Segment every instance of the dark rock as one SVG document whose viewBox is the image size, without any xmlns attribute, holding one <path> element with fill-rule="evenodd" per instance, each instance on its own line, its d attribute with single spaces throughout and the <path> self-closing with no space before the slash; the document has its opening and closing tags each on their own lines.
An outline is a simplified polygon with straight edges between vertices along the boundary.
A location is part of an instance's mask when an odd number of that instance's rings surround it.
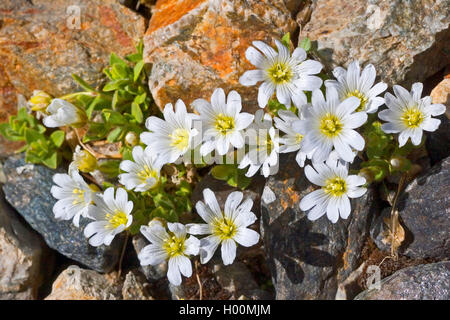
<svg viewBox="0 0 450 320">
<path fill-rule="evenodd" d="M 392 275 L 382 280 L 380 290 L 375 289 L 371 289 L 364 291 L 357 296 L 355 300 L 450 300 L 450 261 L 415 266 L 399 270 Z"/>
<path fill-rule="evenodd" d="M 450 156 L 450 125 L 449 120 L 445 114 L 438 117 L 436 117 L 442 121 L 439 127 L 436 131 L 426 133 L 426 147 L 430 157 L 432 165 Z"/>
<path fill-rule="evenodd" d="M 442 260 L 450 258 L 450 223 L 448 218 L 450 211 L 450 197 L 448 193 L 448 187 L 450 184 L 450 157 L 432 167 L 432 169 L 417 178 L 407 186 L 404 192 L 399 198 L 397 207 L 399 211 L 400 220 L 405 230 L 405 239 L 398 251 L 403 254 L 413 258 L 431 258 Z M 371 235 L 378 247 L 382 250 L 389 250 L 389 245 L 382 242 L 383 237 L 384 227 L 383 218 L 389 216 L 391 208 L 387 208 L 382 211 L 381 215 L 374 220 L 371 227 Z"/>
<path fill-rule="evenodd" d="M 308 220 L 305 212 L 300 210 L 299 203 L 303 196 L 313 191 L 313 186 L 306 178 L 295 160 L 295 154 L 288 154 L 280 157 L 280 170 L 278 174 L 269 178 L 266 185 L 270 187 L 278 198 L 270 204 L 262 204 L 262 221 L 261 225 L 262 235 L 277 299 L 335 299 L 338 284 L 346 279 L 360 264 L 361 252 L 363 246 L 369 233 L 369 222 L 371 217 L 377 209 L 376 205 L 375 192 L 370 188 L 363 197 L 352 200 L 352 213 L 346 221 L 341 219 L 334 225 L 325 216 L 314 222 Z"/>
<path fill-rule="evenodd" d="M 23 300 L 36 299 L 38 290 L 46 276 L 52 271 L 53 265 L 53 258 L 47 247 L 41 237 L 19 219 L 18 214 L 5 202 L 3 193 L 0 189 L 0 300 Z"/>
<path fill-rule="evenodd" d="M 50 190 L 53 183 L 52 178 L 55 173 L 61 173 L 62 169 L 52 170 L 46 167 L 38 165 L 26 164 L 23 157 L 17 156 L 8 158 L 4 165 L 4 170 L 7 180 L 3 188 L 7 200 L 25 219 L 33 228 L 41 234 L 48 245 L 62 254 L 99 272 L 108 272 L 115 266 L 118 260 L 123 241 L 123 237 L 117 237 L 110 246 L 91 247 L 83 233 L 84 228 L 91 220 L 81 218 L 79 229 L 75 227 L 71 221 L 60 221 L 55 219 L 52 208 L 56 200 L 52 197 Z"/>
</svg>

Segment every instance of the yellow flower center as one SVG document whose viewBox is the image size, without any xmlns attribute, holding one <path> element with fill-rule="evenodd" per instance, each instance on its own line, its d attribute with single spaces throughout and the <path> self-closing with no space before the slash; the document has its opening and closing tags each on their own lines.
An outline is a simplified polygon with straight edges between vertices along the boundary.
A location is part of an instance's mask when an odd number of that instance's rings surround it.
<svg viewBox="0 0 450 320">
<path fill-rule="evenodd" d="M 178 238 L 174 235 L 172 235 L 172 236 L 164 241 L 163 248 L 167 253 L 169 257 L 175 257 L 173 256 L 183 255 L 185 250 L 185 239 L 183 238 Z"/>
<path fill-rule="evenodd" d="M 237 229 L 236 224 L 235 226 L 234 222 L 229 219 L 224 217 L 225 218 L 219 219 L 215 218 L 217 219 L 213 222 L 213 234 L 220 238 L 222 240 L 230 239 L 234 237 L 236 235 Z"/>
<path fill-rule="evenodd" d="M 220 134 L 225 135 L 230 131 L 234 129 L 235 127 L 234 119 L 232 117 L 224 115 L 225 114 L 220 113 L 216 118 L 215 122 L 215 126 L 216 130 L 220 132 Z"/>
<path fill-rule="evenodd" d="M 297 133 L 295 137 L 296 137 L 295 141 L 297 142 L 295 143 L 301 143 L 301 142 L 303 139 L 303 135 L 298 133 Z"/>
<path fill-rule="evenodd" d="M 73 201 L 74 206 L 76 204 L 83 203 L 84 201 L 84 196 L 85 190 L 80 189 L 76 188 L 72 190 L 75 197 L 76 198 Z"/>
<path fill-rule="evenodd" d="M 292 78 L 293 74 L 291 69 L 289 65 L 284 63 L 278 62 L 277 62 L 268 69 L 267 72 L 269 76 L 275 84 L 281 84 L 289 82 Z"/>
<path fill-rule="evenodd" d="M 114 229 L 118 227 L 123 224 L 125 227 L 128 222 L 128 218 L 126 214 L 122 211 L 117 210 L 112 214 L 108 213 L 107 215 L 106 213 L 106 218 L 110 224 L 111 228 Z"/>
<path fill-rule="evenodd" d="M 186 129 L 178 128 L 171 134 L 169 136 L 171 139 L 171 143 L 170 145 L 175 147 L 180 150 L 183 151 L 189 146 L 189 131 Z"/>
<path fill-rule="evenodd" d="M 343 127 L 343 125 L 339 119 L 335 115 L 328 113 L 326 113 L 322 118 L 320 122 L 320 131 L 327 136 L 331 138 L 337 136 L 341 131 Z"/>
<path fill-rule="evenodd" d="M 333 177 L 335 178 L 328 179 L 326 180 L 325 185 L 323 188 L 325 192 L 326 193 L 333 196 L 333 197 L 337 197 L 342 195 L 347 192 L 347 188 L 345 180 L 339 177 Z"/>
<path fill-rule="evenodd" d="M 405 125 L 406 126 L 410 128 L 416 128 L 422 123 L 424 119 L 424 115 L 423 114 L 419 109 L 415 108 L 410 108 L 406 110 L 401 118 L 401 119 Z"/>
<path fill-rule="evenodd" d="M 75 164 L 76 164 L 78 169 L 83 172 L 90 172 L 94 171 L 97 167 L 97 159 L 89 152 L 85 150 L 83 150 L 75 154 L 74 158 Z"/>
<path fill-rule="evenodd" d="M 152 177 L 156 179 L 156 180 L 158 179 L 158 175 L 157 171 L 153 170 L 150 169 L 148 165 L 144 165 L 144 169 L 137 173 L 138 177 L 144 182 L 149 178 Z"/>
<path fill-rule="evenodd" d="M 345 95 L 345 98 L 354 97 L 356 97 L 360 99 L 360 104 L 356 110 L 357 112 L 365 110 L 366 105 L 368 101 L 368 98 L 362 93 L 358 90 L 353 90 L 355 91 L 349 92 Z"/>
</svg>

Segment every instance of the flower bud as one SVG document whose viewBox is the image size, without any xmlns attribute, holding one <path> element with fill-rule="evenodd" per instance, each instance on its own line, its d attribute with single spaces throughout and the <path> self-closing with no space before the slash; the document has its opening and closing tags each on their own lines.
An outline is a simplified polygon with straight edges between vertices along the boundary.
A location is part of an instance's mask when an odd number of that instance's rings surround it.
<svg viewBox="0 0 450 320">
<path fill-rule="evenodd" d="M 411 167 L 411 162 L 407 159 L 403 157 L 399 156 L 396 156 L 390 159 L 390 163 L 393 169 L 399 171 L 408 171 Z"/>
<path fill-rule="evenodd" d="M 32 111 L 39 111 L 44 112 L 49 104 L 50 104 L 53 98 L 48 94 L 45 92 L 41 90 L 34 90 L 33 93 L 32 97 L 29 99 L 28 104 L 30 106 Z"/>
<path fill-rule="evenodd" d="M 364 167 L 366 168 L 362 168 L 359 172 L 359 176 L 364 177 L 366 179 L 366 183 L 371 184 L 369 183 L 373 182 L 375 177 L 373 171 L 368 167 Z"/>
<path fill-rule="evenodd" d="M 97 160 L 89 151 L 80 149 L 80 146 L 77 146 L 74 153 L 73 157 L 73 161 L 76 166 L 80 171 L 85 172 L 91 172 L 97 169 Z"/>
<path fill-rule="evenodd" d="M 130 146 L 133 146 L 137 145 L 139 141 L 138 137 L 136 133 L 132 131 L 130 131 L 126 134 L 125 138 L 125 142 Z"/>
</svg>

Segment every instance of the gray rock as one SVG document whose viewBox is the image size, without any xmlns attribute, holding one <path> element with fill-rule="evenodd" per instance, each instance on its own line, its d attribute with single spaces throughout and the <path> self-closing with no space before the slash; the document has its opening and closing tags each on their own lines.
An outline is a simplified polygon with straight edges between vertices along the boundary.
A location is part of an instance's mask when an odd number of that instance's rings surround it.
<svg viewBox="0 0 450 320">
<path fill-rule="evenodd" d="M 18 217 L 16 212 L 5 202 L 3 193 L 0 189 L 0 300 L 28 300 L 37 298 L 37 291 L 44 279 L 46 273 L 51 272 L 53 264 L 53 260 L 51 255 L 43 240 L 32 230 L 21 222 Z"/>
<path fill-rule="evenodd" d="M 416 81 L 422 81 L 439 71 L 448 64 L 448 54 L 450 47 L 450 4 L 449 0 L 418 1 L 352 0 L 318 0 L 312 2 L 299 13 L 298 23 L 303 26 L 300 39 L 306 36 L 317 43 L 317 54 L 328 70 L 338 66 L 347 66 L 349 62 L 356 59 L 363 63 L 373 63 L 381 80 L 391 84 L 401 83 L 405 85 L 409 85 Z M 305 14 L 306 10 L 313 14 Z"/>
<path fill-rule="evenodd" d="M 313 186 L 305 177 L 295 160 L 295 154 L 288 154 L 280 157 L 280 170 L 278 174 L 270 177 L 265 185 L 273 190 L 277 197 L 275 201 L 269 204 L 262 203 L 262 221 L 261 225 L 262 235 L 277 299 L 335 299 L 338 284 L 343 281 L 359 266 L 362 248 L 369 233 L 369 222 L 376 209 L 375 193 L 371 188 L 363 197 L 352 200 L 352 213 L 346 221 L 341 219 L 334 225 L 325 217 L 313 222 L 308 220 L 306 214 L 299 209 L 299 203 L 302 197 L 314 190 Z"/>
<path fill-rule="evenodd" d="M 244 263 L 235 261 L 233 264 L 225 266 L 220 259 L 216 258 L 213 262 L 214 264 L 213 269 L 216 280 L 222 288 L 232 295 L 232 299 L 241 299 L 241 298 L 254 300 L 269 299 L 271 298 L 270 293 L 260 289 L 253 277 L 250 271 Z"/>
<path fill-rule="evenodd" d="M 450 223 L 448 218 L 450 211 L 450 198 L 448 186 L 450 185 L 450 157 L 432 167 L 432 169 L 417 178 L 407 186 L 403 194 L 399 197 L 398 204 L 399 215 L 403 226 L 405 230 L 405 239 L 398 252 L 413 258 L 431 258 L 442 260 L 450 258 Z M 390 215 L 390 208 L 386 208 L 378 218 L 373 221 L 371 228 L 371 235 L 378 247 L 382 250 L 389 250 L 389 245 L 384 244 L 382 241 L 384 229 L 383 217 Z"/>
<path fill-rule="evenodd" d="M 148 281 L 153 282 L 157 281 L 165 277 L 167 273 L 167 262 L 164 262 L 159 265 L 155 266 L 147 265 L 149 266 L 140 266 L 140 271 L 144 274 Z M 142 249 L 150 243 L 140 234 L 136 234 L 138 235 L 133 236 L 133 241 L 132 239 L 133 247 L 138 255 Z"/>
<path fill-rule="evenodd" d="M 372 289 L 364 291 L 357 296 L 355 300 L 450 300 L 450 261 L 415 266 L 399 270 L 392 275 L 381 280 L 381 286 L 380 290 Z"/>
<path fill-rule="evenodd" d="M 27 164 L 22 157 L 11 157 L 4 163 L 4 170 L 7 180 L 3 188 L 7 200 L 25 219 L 35 230 L 41 234 L 48 245 L 62 254 L 99 272 L 108 272 L 115 266 L 118 260 L 123 241 L 123 237 L 117 237 L 110 246 L 91 247 L 87 240 L 84 236 L 83 229 L 91 220 L 81 218 L 80 228 L 76 228 L 71 221 L 60 221 L 55 219 L 51 209 L 56 201 L 51 195 L 50 190 L 53 183 L 52 178 L 54 174 L 63 170 L 52 170 L 44 166 Z"/>
<path fill-rule="evenodd" d="M 140 273 L 132 269 L 126 276 L 122 288 L 122 298 L 125 300 L 154 300 L 149 293 L 148 289 L 149 285 L 146 281 L 145 277 Z"/>
<path fill-rule="evenodd" d="M 114 277 L 107 275 L 100 274 L 92 270 L 88 270 L 77 267 L 79 266 L 71 265 L 59 275 L 53 284 L 52 291 L 49 296 L 46 297 L 45 300 L 119 300 L 122 298 L 121 293 L 121 284 L 116 282 Z"/>
</svg>

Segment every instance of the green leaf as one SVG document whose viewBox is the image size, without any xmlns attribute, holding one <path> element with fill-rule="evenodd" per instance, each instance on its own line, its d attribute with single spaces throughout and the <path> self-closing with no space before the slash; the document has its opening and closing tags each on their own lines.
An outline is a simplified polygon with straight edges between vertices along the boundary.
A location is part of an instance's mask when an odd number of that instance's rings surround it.
<svg viewBox="0 0 450 320">
<path fill-rule="evenodd" d="M 87 91 L 91 92 L 95 92 L 95 89 L 91 86 L 85 81 L 82 78 L 75 74 L 72 74 L 72 78 L 84 89 Z"/>
<path fill-rule="evenodd" d="M 283 44 L 284 45 L 289 49 L 290 49 L 290 45 L 291 43 L 290 38 L 290 34 L 289 32 L 287 33 L 282 37 L 281 41 Z"/>
<path fill-rule="evenodd" d="M 311 48 L 311 40 L 307 37 L 306 37 L 302 39 L 299 44 L 299 47 L 304 49 L 307 53 Z"/>
<path fill-rule="evenodd" d="M 124 66 L 122 67 L 126 67 L 128 66 L 126 62 L 117 55 L 115 53 L 111 53 L 110 57 L 110 61 L 109 62 L 111 66 L 115 65 L 116 64 Z"/>
<path fill-rule="evenodd" d="M 133 102 L 132 105 L 132 114 L 139 124 L 143 122 L 143 115 L 142 111 L 140 107 L 137 103 Z"/>
<path fill-rule="evenodd" d="M 58 164 L 58 156 L 57 152 L 54 152 L 51 156 L 43 160 L 43 164 L 44 164 L 48 167 L 52 169 L 56 169 Z"/>
<path fill-rule="evenodd" d="M 28 145 L 35 141 L 40 140 L 45 140 L 45 136 L 37 131 L 29 128 L 25 128 L 25 139 Z"/>
<path fill-rule="evenodd" d="M 219 180 L 227 180 L 233 173 L 233 166 L 231 165 L 221 164 L 223 165 L 218 165 L 214 166 L 211 170 L 211 175 L 215 178 Z"/>
<path fill-rule="evenodd" d="M 128 77 L 128 75 L 129 67 L 125 65 L 126 66 L 119 64 L 114 64 L 110 70 L 113 77 L 113 79 L 127 79 Z"/>
<path fill-rule="evenodd" d="M 145 64 L 143 60 L 140 60 L 135 66 L 133 70 L 134 76 L 134 81 L 136 82 L 138 79 L 143 68 Z"/>
<path fill-rule="evenodd" d="M 56 130 L 58 131 L 54 131 L 50 136 L 51 141 L 53 142 L 56 147 L 60 147 L 63 143 L 64 141 L 65 135 L 64 131 L 60 130 Z"/>
<path fill-rule="evenodd" d="M 126 85 L 129 81 L 129 80 L 124 79 L 121 79 L 117 80 L 113 80 L 109 82 L 104 86 L 102 90 L 105 92 L 108 92 L 116 90 Z"/>
<path fill-rule="evenodd" d="M 98 169 L 103 173 L 107 175 L 112 178 L 116 177 L 118 176 L 120 172 L 119 168 L 120 164 L 120 161 L 118 160 L 110 160 L 106 161 L 101 161 L 98 166 Z"/>
<path fill-rule="evenodd" d="M 112 130 L 109 134 L 107 138 L 107 141 L 111 143 L 116 141 L 122 132 L 123 128 L 121 127 L 116 127 L 116 128 Z"/>
</svg>

